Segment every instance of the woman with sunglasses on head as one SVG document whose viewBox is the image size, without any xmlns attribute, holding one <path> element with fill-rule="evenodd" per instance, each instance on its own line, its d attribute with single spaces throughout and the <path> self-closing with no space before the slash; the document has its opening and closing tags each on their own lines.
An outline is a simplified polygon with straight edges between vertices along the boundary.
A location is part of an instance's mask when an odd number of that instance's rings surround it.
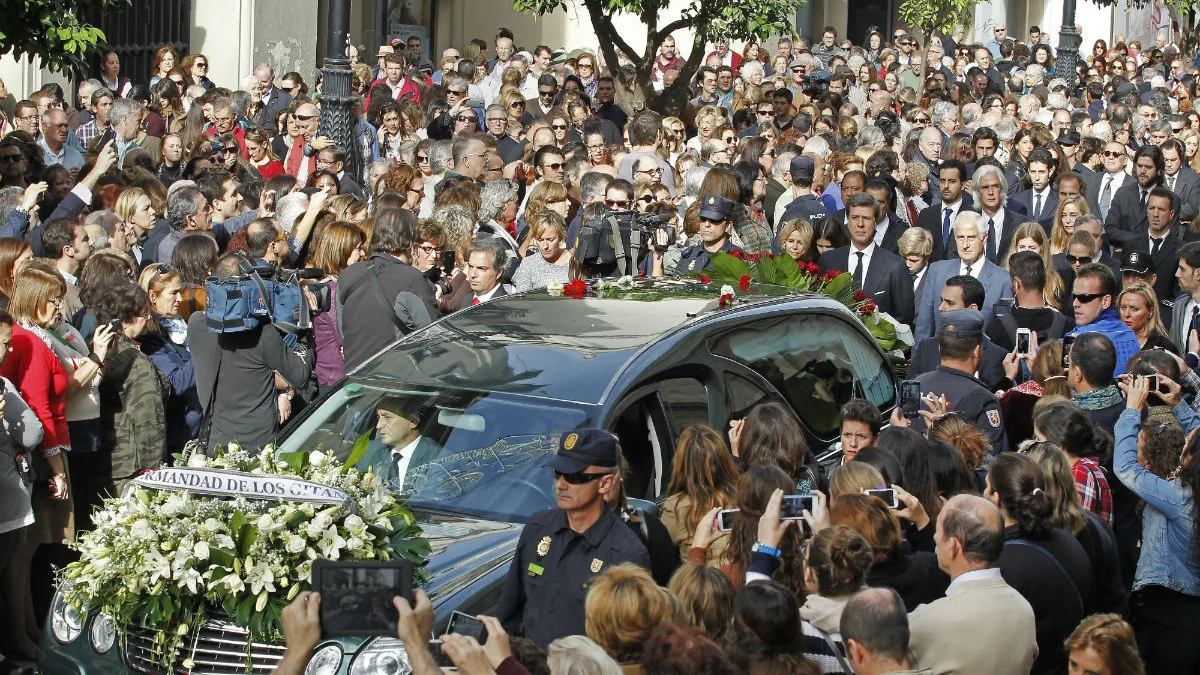
<svg viewBox="0 0 1200 675">
<path fill-rule="evenodd" d="M 208 58 L 202 54 L 188 54 L 180 64 L 180 69 L 183 73 L 186 87 L 198 84 L 202 86 L 207 90 L 212 89 L 215 85 L 207 76 L 209 67 Z"/>
<path fill-rule="evenodd" d="M 137 339 L 141 352 L 145 354 L 165 379 L 170 389 L 166 399 L 165 415 L 167 420 L 166 449 L 171 453 L 181 452 L 186 443 L 197 436 L 203 411 L 195 383 L 195 369 L 187 342 L 186 320 L 180 315 L 182 284 L 179 271 L 164 264 L 151 265 L 142 275 L 141 286 L 146 291 L 150 314 L 145 329 Z M 194 234 L 184 238 L 181 242 L 198 237 L 206 235 Z M 181 251 L 177 245 L 176 255 Z"/>
</svg>

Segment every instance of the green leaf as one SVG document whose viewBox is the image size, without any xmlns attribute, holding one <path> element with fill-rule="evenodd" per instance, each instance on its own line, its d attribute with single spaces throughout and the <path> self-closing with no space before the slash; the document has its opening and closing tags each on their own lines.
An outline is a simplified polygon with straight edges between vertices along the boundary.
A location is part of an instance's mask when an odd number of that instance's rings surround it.
<svg viewBox="0 0 1200 675">
<path fill-rule="evenodd" d="M 235 617 L 235 622 L 241 626 L 247 626 L 254 608 L 255 598 L 252 596 L 244 599 L 238 604 L 237 611 Z"/>
</svg>

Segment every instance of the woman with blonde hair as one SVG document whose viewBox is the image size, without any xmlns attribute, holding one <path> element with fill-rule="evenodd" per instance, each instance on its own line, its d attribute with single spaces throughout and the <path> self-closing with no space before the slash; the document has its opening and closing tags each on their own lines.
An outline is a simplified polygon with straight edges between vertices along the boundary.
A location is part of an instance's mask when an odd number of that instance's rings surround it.
<svg viewBox="0 0 1200 675">
<path fill-rule="evenodd" d="M 830 476 L 829 489 L 829 497 L 832 502 L 841 496 L 853 494 L 862 494 L 864 490 L 873 489 L 888 484 L 878 469 L 865 462 L 850 461 L 834 469 Z"/>
<path fill-rule="evenodd" d="M 1008 270 L 1009 264 L 1008 259 L 1014 254 L 1021 251 L 1033 251 L 1042 257 L 1044 263 L 1046 275 L 1046 281 L 1043 293 L 1044 301 L 1053 308 L 1061 307 L 1067 296 L 1065 283 L 1053 264 L 1051 249 L 1048 238 L 1044 229 L 1038 222 L 1023 222 L 1013 234 L 1012 241 L 1009 251 L 1009 256 L 1005 259 L 1003 267 Z"/>
<path fill-rule="evenodd" d="M 157 213 L 153 207 L 151 197 L 139 188 L 127 188 L 117 199 L 113 210 L 123 223 L 119 227 L 126 232 L 130 239 L 136 241 L 146 236 L 155 228 L 157 220 Z"/>
<path fill-rule="evenodd" d="M 978 483 L 982 484 L 986 469 L 983 464 L 991 452 L 990 441 L 974 425 L 966 422 L 961 414 L 949 413 L 934 418 L 927 432 L 927 438 L 931 441 L 944 441 L 957 450 L 968 467 L 976 477 Z"/>
<path fill-rule="evenodd" d="M 1092 614 L 1081 622 L 1066 640 L 1065 644 L 1069 657 L 1069 663 L 1079 667 L 1079 672 L 1118 675 L 1145 675 L 1146 671 L 1132 626 L 1116 614 Z"/>
<path fill-rule="evenodd" d="M 668 161 L 674 162 L 683 150 L 684 143 L 686 136 L 686 127 L 684 122 L 678 117 L 664 117 L 662 123 L 666 148 L 669 154 L 670 159 Z"/>
<path fill-rule="evenodd" d="M 717 137 L 718 130 L 725 122 L 724 110 L 717 106 L 705 105 L 697 113 L 695 119 L 697 134 L 688 140 L 685 144 L 685 150 L 690 150 L 699 156 L 701 152 L 701 147 L 706 140 Z"/>
<path fill-rule="evenodd" d="M 1080 216 L 1089 214 L 1089 209 L 1086 201 L 1083 197 L 1071 195 L 1067 197 L 1060 202 L 1053 222 L 1051 252 L 1053 256 L 1066 252 L 1069 240 L 1075 229 L 1075 222 Z"/>
<path fill-rule="evenodd" d="M 678 548 L 681 560 L 686 558 L 696 528 L 702 518 L 714 508 L 732 508 L 739 478 L 737 470 L 723 436 L 705 425 L 693 425 L 684 429 L 679 438 L 673 458 L 671 481 L 667 489 L 667 496 L 661 508 L 660 517 Z M 713 566 L 722 560 L 728 540 L 723 537 L 709 548 L 707 563 Z"/>
<path fill-rule="evenodd" d="M 283 163 L 274 153 L 271 146 L 271 139 L 263 130 L 253 126 L 244 133 L 245 147 L 249 162 L 258 172 L 264 181 L 285 173 Z"/>
<path fill-rule="evenodd" d="M 733 639 L 732 630 L 736 592 L 730 580 L 719 570 L 714 567 L 688 564 L 681 567 L 672 575 L 668 588 L 680 602 L 684 614 L 692 625 L 703 632 L 716 643 L 726 648 L 731 647 Z"/>
<path fill-rule="evenodd" d="M 1122 322 L 1134 332 L 1142 349 L 1164 349 L 1175 354 L 1180 354 L 1180 348 L 1172 342 L 1162 321 L 1159 304 L 1154 289 L 1146 283 L 1136 282 L 1124 287 L 1117 299 L 1117 308 Z"/>
<path fill-rule="evenodd" d="M 1200 171 L 1200 131 L 1190 128 L 1185 128 L 1179 133 L 1178 138 L 1184 146 L 1186 155 L 1184 159 L 1185 163 L 1194 170 Z"/>
<path fill-rule="evenodd" d="M 517 292 L 545 287 L 554 282 L 565 284 L 570 281 L 573 258 L 571 251 L 565 248 L 566 232 L 566 221 L 559 213 L 548 209 L 539 217 L 529 220 L 529 232 L 525 243 L 533 242 L 537 249 L 537 253 L 524 256 L 514 275 L 512 282 Z"/>
<path fill-rule="evenodd" d="M 567 188 L 560 183 L 552 181 L 542 181 L 529 192 L 524 213 L 525 221 L 530 224 L 541 221 L 547 213 L 556 213 L 565 219 L 569 211 L 569 200 Z M 531 232 L 527 232 L 519 247 L 519 254 L 524 255 L 534 246 Z"/>
<path fill-rule="evenodd" d="M 581 635 L 571 635 L 554 640 L 549 646 L 547 656 L 547 665 L 552 675 L 621 675 L 623 671 L 614 659 L 606 653 L 604 649 L 589 637 Z"/>
<path fill-rule="evenodd" d="M 809 222 L 800 218 L 796 218 L 783 223 L 779 231 L 778 239 L 783 252 L 800 264 L 810 262 L 815 263 L 816 259 L 813 243 L 813 229 Z"/>
<path fill-rule="evenodd" d="M 502 92 L 499 98 L 499 102 L 503 105 L 508 116 L 508 125 L 509 129 L 526 127 L 529 121 L 526 117 L 526 100 L 519 91 L 514 89 L 506 92 Z"/>
<path fill-rule="evenodd" d="M 7 309 L 12 294 L 18 267 L 23 261 L 33 257 L 29 242 L 23 238 L 0 238 L 0 309 Z"/>
<path fill-rule="evenodd" d="M 640 659 L 644 644 L 658 626 L 672 622 L 674 618 L 674 604 L 668 597 L 669 592 L 656 584 L 648 571 L 631 563 L 624 563 L 609 568 L 597 577 L 588 590 L 585 605 L 585 629 L 588 636 L 604 649 L 606 653 L 620 664 L 636 664 Z"/>
</svg>

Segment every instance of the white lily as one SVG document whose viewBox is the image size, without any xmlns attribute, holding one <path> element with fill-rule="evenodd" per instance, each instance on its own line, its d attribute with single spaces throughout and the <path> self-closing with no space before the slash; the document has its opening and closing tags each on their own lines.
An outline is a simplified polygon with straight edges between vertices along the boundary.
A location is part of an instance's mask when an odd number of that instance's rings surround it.
<svg viewBox="0 0 1200 675">
<path fill-rule="evenodd" d="M 346 540 L 342 538 L 338 532 L 336 527 L 330 527 L 323 532 L 320 540 L 317 545 L 323 557 L 333 560 L 338 560 L 340 550 L 346 546 Z"/>
<path fill-rule="evenodd" d="M 185 587 L 193 594 L 198 594 L 198 584 L 203 581 L 201 575 L 196 569 L 188 569 L 183 572 L 178 581 L 180 587 Z"/>
<path fill-rule="evenodd" d="M 274 575 L 269 565 L 263 561 L 256 564 L 247 566 L 246 578 L 250 585 L 252 594 L 258 595 L 264 590 L 273 592 L 276 590 L 274 584 Z"/>
</svg>

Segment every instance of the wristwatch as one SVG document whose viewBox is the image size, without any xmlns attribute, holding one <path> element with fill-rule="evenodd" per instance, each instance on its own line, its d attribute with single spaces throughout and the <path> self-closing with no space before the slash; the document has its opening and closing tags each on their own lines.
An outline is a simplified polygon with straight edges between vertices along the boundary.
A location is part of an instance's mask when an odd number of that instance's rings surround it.
<svg viewBox="0 0 1200 675">
<path fill-rule="evenodd" d="M 782 552 L 780 549 L 766 545 L 759 541 L 756 541 L 751 548 L 751 552 L 762 552 L 777 558 L 781 558 Z"/>
</svg>

